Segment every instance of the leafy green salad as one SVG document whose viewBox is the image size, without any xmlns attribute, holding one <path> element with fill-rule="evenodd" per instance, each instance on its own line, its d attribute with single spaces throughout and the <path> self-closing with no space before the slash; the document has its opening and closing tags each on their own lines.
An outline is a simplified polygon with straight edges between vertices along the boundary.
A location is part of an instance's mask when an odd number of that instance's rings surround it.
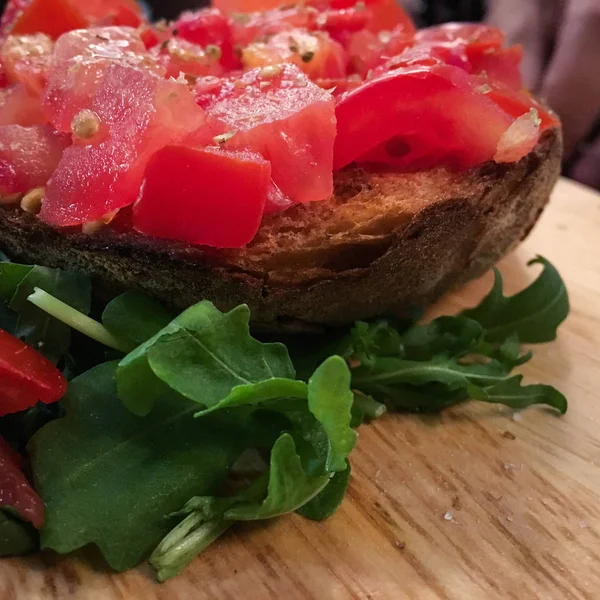
<svg viewBox="0 0 600 600">
<path fill-rule="evenodd" d="M 82 274 L 14 263 L 1 256 L 0 269 L 0 555 L 14 555 L 44 549 L 66 554 L 89 545 L 96 545 L 112 569 L 123 571 L 149 560 L 160 582 L 175 576 L 229 528 L 241 521 L 268 519 L 294 512 L 314 521 L 330 517 L 342 502 L 350 479 L 351 461 L 359 426 L 393 411 L 436 412 L 472 400 L 501 404 L 517 409 L 543 403 L 564 414 L 568 402 L 558 390 L 544 384 L 526 385 L 514 370 L 532 358 L 531 352 L 523 353 L 520 345 L 552 341 L 569 310 L 567 291 L 556 269 L 540 256 L 531 262 L 543 266 L 535 282 L 515 296 L 504 296 L 502 275 L 496 270 L 493 288 L 477 307 L 425 323 L 383 319 L 356 323 L 350 330 L 276 340 L 252 337 L 249 310 L 244 304 L 224 313 L 205 300 L 176 316 L 152 299 L 132 290 L 101 306 L 95 305 L 90 280 Z"/>
</svg>

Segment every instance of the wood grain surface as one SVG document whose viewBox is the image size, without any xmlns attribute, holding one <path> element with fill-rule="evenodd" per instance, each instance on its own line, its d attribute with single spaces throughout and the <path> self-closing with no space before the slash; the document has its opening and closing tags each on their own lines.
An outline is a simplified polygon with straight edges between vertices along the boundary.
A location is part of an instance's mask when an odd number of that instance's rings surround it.
<svg viewBox="0 0 600 600">
<path fill-rule="evenodd" d="M 155 584 L 147 567 L 120 576 L 106 571 L 100 561 L 79 556 L 61 559 L 51 556 L 0 562 L 0 599 L 5 600 L 79 599 L 88 600 L 317 599 L 429 600 L 438 599 L 600 599 L 600 196 L 564 180 L 557 188 L 550 206 L 530 238 L 500 265 L 510 290 L 520 289 L 538 273 L 537 267 L 528 269 L 525 262 L 539 252 L 555 263 L 568 284 L 573 309 L 556 342 L 537 348 L 534 360 L 523 369 L 528 381 L 550 383 L 562 389 L 570 401 L 570 410 L 563 419 L 540 407 L 517 414 L 501 407 L 470 404 L 435 417 L 391 415 L 360 430 L 359 446 L 352 457 L 353 477 L 347 499 L 335 517 L 320 525 L 293 516 L 265 524 L 237 527 L 192 564 L 182 576 L 164 585 Z M 477 302 L 491 284 L 489 276 L 449 296 L 432 311 L 445 314 Z"/>
</svg>

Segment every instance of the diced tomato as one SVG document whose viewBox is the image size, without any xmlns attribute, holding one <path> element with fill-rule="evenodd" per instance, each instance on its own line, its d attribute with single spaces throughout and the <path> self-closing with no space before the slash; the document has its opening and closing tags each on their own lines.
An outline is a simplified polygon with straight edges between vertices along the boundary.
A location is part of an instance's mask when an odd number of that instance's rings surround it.
<svg viewBox="0 0 600 600">
<path fill-rule="evenodd" d="M 505 112 L 515 119 L 527 113 L 533 108 L 537 111 L 540 121 L 540 131 L 543 132 L 551 128 L 559 126 L 560 122 L 557 116 L 539 103 L 526 90 L 517 91 L 500 83 L 489 81 L 487 78 L 479 89 Z"/>
<path fill-rule="evenodd" d="M 56 168 L 66 147 L 70 144 L 70 136 L 63 134 L 59 134 L 50 125 L 43 125 L 31 127 L 23 127 L 16 125 L 5 125 L 0 127 L 0 195 L 9 195 L 19 193 L 25 193 L 33 188 L 44 186 Z"/>
<path fill-rule="evenodd" d="M 193 12 L 189 11 L 183 13 L 173 25 L 173 30 L 177 32 L 176 36 L 205 48 L 209 46 L 217 46 L 220 50 L 220 63 L 227 69 L 236 69 L 241 67 L 239 58 L 235 54 L 232 33 L 229 21 L 222 12 L 217 9 L 213 8 Z"/>
<path fill-rule="evenodd" d="M 39 401 L 47 404 L 58 401 L 65 394 L 67 387 L 66 379 L 51 362 L 39 353 L 15 337 L 0 329 L 0 416 L 19 412 L 31 407 Z"/>
<path fill-rule="evenodd" d="M 183 39 L 172 38 L 162 46 L 152 51 L 157 58 L 158 62 L 166 68 L 166 77 L 178 78 L 180 73 L 197 77 L 209 75 L 223 75 L 224 69 L 220 62 L 221 52 L 218 46 L 208 46 L 204 48 L 196 44 L 187 41 Z"/>
<path fill-rule="evenodd" d="M 359 31 L 366 27 L 371 17 L 371 12 L 366 9 L 358 9 L 354 7 L 351 7 L 338 10 L 326 10 L 314 13 L 310 13 L 312 17 L 309 27 L 311 29 L 321 29 L 328 32 L 334 40 L 342 42 L 346 40 L 348 34 Z"/>
<path fill-rule="evenodd" d="M 235 131 L 234 135 L 225 142 L 227 149 L 248 150 L 259 153 L 271 163 L 273 180 L 285 194 L 297 203 L 301 203 L 330 198 L 333 191 L 332 167 L 335 132 L 334 102 L 332 96 L 314 84 L 293 64 L 251 70 L 238 78 L 223 80 L 219 88 L 197 95 L 197 101 L 206 111 L 209 123 L 223 133 Z"/>
<path fill-rule="evenodd" d="M 139 4 L 134 0 L 70 0 L 72 4 L 78 8 L 90 24 L 110 25 L 121 26 L 137 27 L 142 23 L 143 17 L 143 13 Z"/>
<path fill-rule="evenodd" d="M 362 78 L 357 75 L 351 75 L 347 77 L 336 79 L 316 79 L 315 84 L 332 94 L 334 98 L 338 98 L 347 92 L 348 92 L 361 86 L 363 82 Z"/>
<path fill-rule="evenodd" d="M 229 248 L 239 247 L 251 242 L 259 228 L 270 184 L 270 164 L 258 154 L 247 152 L 229 152 L 217 147 L 196 148 L 170 146 L 156 153 L 150 161 L 146 170 L 142 195 L 139 201 L 134 205 L 133 222 L 136 230 L 149 235 L 200 245 Z"/>
<path fill-rule="evenodd" d="M 474 73 L 483 75 L 487 79 L 493 82 L 501 83 L 514 90 L 521 91 L 523 88 L 520 66 L 523 54 L 523 50 L 521 46 L 513 46 L 509 48 L 492 49 L 479 53 L 470 52 L 467 47 L 467 53 Z"/>
<path fill-rule="evenodd" d="M 4 439 L 0 437 L 0 507 L 10 508 L 15 510 L 22 519 L 32 523 L 36 528 L 40 528 L 44 523 L 44 515 L 45 511 L 43 502 L 39 496 L 32 488 L 21 470 L 21 458 L 12 449 Z"/>
<path fill-rule="evenodd" d="M 46 72 L 52 53 L 54 44 L 50 38 L 44 34 L 35 34 L 24 36 L 9 36 L 0 50 L 0 59 L 4 67 L 8 83 L 21 83 L 31 94 L 40 95 L 43 91 L 46 81 Z"/>
<path fill-rule="evenodd" d="M 215 8 L 221 10 L 223 13 L 228 15 L 234 13 L 246 13 L 264 11 L 277 8 L 285 4 L 285 0 L 212 0 L 211 4 Z"/>
<path fill-rule="evenodd" d="M 234 14 L 229 21 L 234 44 L 243 47 L 257 41 L 263 41 L 280 32 L 295 29 L 304 29 L 310 31 L 325 31 L 336 41 L 343 43 L 347 40 L 348 35 L 365 27 L 369 20 L 371 12 L 364 9 L 349 8 L 337 10 L 329 9 L 320 11 L 310 6 L 301 4 L 268 11 L 246 14 Z"/>
<path fill-rule="evenodd" d="M 293 29 L 276 34 L 265 43 L 253 43 L 242 51 L 242 61 L 245 68 L 250 69 L 263 66 L 276 65 L 285 62 L 294 64 L 301 69 L 311 78 L 342 78 L 346 73 L 346 66 L 347 60 L 345 52 L 342 46 L 330 38 L 326 32 L 306 32 L 302 30 Z"/>
<path fill-rule="evenodd" d="M 48 83 L 43 99 L 43 109 L 45 117 L 60 131 L 70 132 L 73 119 L 81 110 L 90 108 L 91 99 L 97 94 L 109 65 L 114 62 L 130 66 L 140 65 L 149 71 L 153 70 L 161 75 L 165 72 L 146 52 L 145 47 L 137 32 L 130 28 L 109 27 L 90 30 L 80 30 L 71 32 L 61 37 L 55 45 L 52 67 L 48 72 Z"/>
<path fill-rule="evenodd" d="M 39 98 L 26 90 L 23 85 L 18 84 L 0 90 L 0 125 L 16 125 L 29 126 L 43 124 L 47 122 L 43 114 Z"/>
<path fill-rule="evenodd" d="M 2 20 L 1 33 L 5 35 L 11 34 L 16 35 L 43 33 L 54 39 L 71 30 L 88 27 L 89 23 L 82 13 L 67 0 L 11 0 Z"/>
<path fill-rule="evenodd" d="M 418 47 L 427 48 L 433 51 L 448 64 L 460 67 L 469 73 L 475 71 L 475 65 L 485 61 L 483 57 L 490 54 L 500 53 L 505 38 L 499 29 L 479 24 L 450 23 L 428 28 L 418 31 L 415 36 L 415 42 Z"/>
<path fill-rule="evenodd" d="M 483 94 L 478 92 L 467 74 L 459 68 L 443 65 L 426 68 L 422 67 L 399 69 L 369 80 L 366 84 L 344 96 L 336 108 L 338 131 L 335 146 L 334 165 L 337 170 L 358 159 L 389 164 L 401 170 L 418 170 L 443 165 L 456 169 L 465 169 L 492 159 L 495 153 L 499 139 L 511 124 L 512 119 Z"/>
<path fill-rule="evenodd" d="M 497 49 L 501 48 L 504 42 L 504 35 L 499 29 L 482 24 L 462 23 L 447 23 L 447 24 L 426 28 L 416 32 L 415 39 L 417 43 L 429 44 L 436 42 L 454 44 L 457 46 L 473 46 L 477 51 L 482 52 L 488 49 Z"/>
<path fill-rule="evenodd" d="M 154 72 L 106 60 L 101 65 L 101 82 L 85 108 L 94 112 L 101 124 L 106 125 L 109 132 L 106 140 L 92 144 L 78 144 L 68 148 L 48 184 L 40 216 L 47 223 L 60 226 L 75 225 L 100 219 L 112 211 L 132 204 L 138 195 L 145 168 L 151 156 L 163 146 L 176 144 L 204 123 L 203 111 L 196 105 L 187 85 L 158 77 Z"/>
<path fill-rule="evenodd" d="M 5 88 L 8 84 L 5 71 L 1 63 L 0 64 L 0 89 L 1 89 Z"/>
</svg>

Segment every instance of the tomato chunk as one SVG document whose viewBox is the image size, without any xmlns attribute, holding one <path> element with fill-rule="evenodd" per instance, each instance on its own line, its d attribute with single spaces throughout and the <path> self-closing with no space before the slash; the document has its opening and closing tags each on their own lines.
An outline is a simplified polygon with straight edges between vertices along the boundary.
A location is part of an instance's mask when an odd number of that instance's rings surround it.
<svg viewBox="0 0 600 600">
<path fill-rule="evenodd" d="M 312 78 L 337 78 L 345 76 L 347 59 L 343 47 L 337 42 L 331 39 L 326 32 L 306 32 L 302 30 L 292 29 L 275 35 L 265 43 L 253 43 L 242 51 L 242 61 L 245 67 L 251 69 L 256 67 L 279 64 L 285 62 L 294 64 Z"/>
<path fill-rule="evenodd" d="M 165 72 L 146 52 L 144 44 L 136 31 L 130 28 L 120 27 L 108 27 L 91 30 L 77 30 L 64 35 L 56 42 L 51 68 L 48 72 L 48 82 L 43 99 L 43 109 L 45 117 L 60 131 L 71 132 L 72 121 L 81 110 L 90 108 L 90 103 L 97 94 L 102 85 L 109 66 L 114 63 L 134 67 L 138 65 L 161 74 Z"/>
<path fill-rule="evenodd" d="M 402 68 L 374 78 L 344 97 L 337 106 L 338 134 L 336 139 L 334 165 L 338 169 L 358 159 L 389 164 L 403 170 L 424 169 L 439 165 L 445 165 L 455 169 L 466 169 L 493 158 L 500 138 L 512 122 L 511 118 L 483 94 L 478 92 L 467 74 L 459 68 L 443 65 L 431 67 Z"/>
<path fill-rule="evenodd" d="M 9 36 L 0 50 L 0 59 L 4 67 L 8 83 L 21 83 L 27 90 L 33 94 L 39 95 L 43 92 L 46 81 L 46 73 L 53 50 L 53 41 L 43 33 L 24 36 Z"/>
<path fill-rule="evenodd" d="M 142 196 L 134 206 L 133 223 L 136 230 L 149 235 L 182 241 L 192 244 L 231 248 L 243 246 L 252 240 L 259 228 L 270 184 L 270 164 L 257 154 L 246 152 L 229 152 L 217 147 L 196 148 L 170 146 L 156 153 L 149 162 L 146 172 Z"/>
<path fill-rule="evenodd" d="M 220 51 L 220 62 L 225 69 L 235 69 L 241 67 L 239 59 L 234 52 L 234 45 L 230 23 L 223 13 L 216 8 L 184 12 L 173 25 L 173 30 L 177 32 L 178 37 L 198 45 L 206 50 L 206 46 L 217 46 Z"/>
<path fill-rule="evenodd" d="M 67 0 L 30 0 L 26 1 L 16 0 L 7 9 L 2 20 L 1 30 L 3 34 L 26 34 L 43 33 L 54 39 L 69 31 L 87 27 L 89 23 L 82 13 Z"/>
<path fill-rule="evenodd" d="M 314 84 L 294 65 L 286 64 L 250 70 L 240 78 L 225 79 L 207 92 L 205 87 L 197 96 L 197 101 L 206 112 L 209 124 L 220 133 L 236 132 L 224 142 L 227 149 L 248 150 L 259 153 L 271 163 L 273 180 L 282 191 L 296 203 L 301 203 L 330 198 L 333 191 L 332 167 L 335 132 L 334 100 L 331 95 Z"/>
<path fill-rule="evenodd" d="M 28 92 L 23 85 L 18 84 L 0 90 L 0 125 L 16 125 L 29 126 L 43 124 L 47 122 L 43 114 L 39 97 Z"/>
<path fill-rule="evenodd" d="M 53 403 L 60 399 L 66 393 L 67 383 L 63 376 L 51 362 L 39 353 L 15 337 L 0 329 L 0 416 L 22 411 L 34 405 L 39 401 L 45 403 Z"/>
<path fill-rule="evenodd" d="M 196 105 L 187 85 L 171 80 L 166 80 L 149 71 L 105 60 L 101 65 L 102 69 L 101 83 L 87 105 L 99 126 L 107 127 L 106 139 L 95 140 L 93 135 L 87 143 L 79 143 L 67 149 L 48 185 L 40 216 L 47 223 L 60 226 L 75 225 L 97 220 L 114 211 L 133 203 L 138 195 L 147 162 L 155 152 L 166 145 L 177 143 L 204 123 L 203 111 Z"/>
<path fill-rule="evenodd" d="M 23 520 L 30 522 L 38 529 L 44 524 L 44 515 L 45 511 L 43 502 L 39 496 L 33 489 L 21 471 L 19 462 L 20 456 L 16 455 L 4 439 L 0 437 L 0 506 L 14 509 Z"/>
<path fill-rule="evenodd" d="M 222 75 L 224 70 L 220 63 L 221 51 L 218 46 L 208 46 L 204 48 L 196 44 L 187 41 L 183 39 L 172 38 L 159 47 L 152 51 L 157 58 L 158 62 L 166 68 L 166 77 L 178 78 L 180 73 L 197 77 L 209 75 Z"/>
<path fill-rule="evenodd" d="M 56 168 L 65 149 L 71 143 L 70 136 L 57 133 L 51 126 L 45 125 L 30 127 L 23 127 L 16 125 L 5 125 L 0 127 L 0 195 L 8 195 L 28 192 L 32 188 L 44 186 Z"/>
</svg>

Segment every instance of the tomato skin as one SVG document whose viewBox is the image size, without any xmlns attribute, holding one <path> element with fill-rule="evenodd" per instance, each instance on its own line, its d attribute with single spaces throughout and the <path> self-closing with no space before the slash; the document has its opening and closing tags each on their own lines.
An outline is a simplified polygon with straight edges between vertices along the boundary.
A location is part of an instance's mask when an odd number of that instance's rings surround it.
<svg viewBox="0 0 600 600">
<path fill-rule="evenodd" d="M 334 168 L 339 169 L 362 157 L 369 162 L 382 162 L 403 170 L 425 169 L 444 164 L 455 169 L 466 169 L 492 159 L 501 136 L 513 120 L 482 93 L 477 93 L 468 75 L 458 68 L 445 65 L 432 67 L 401 68 L 370 80 L 363 86 L 347 94 L 336 106 L 338 126 L 334 155 Z"/>
<path fill-rule="evenodd" d="M 52 403 L 57 401 L 66 393 L 67 383 L 63 376 L 50 361 L 15 337 L 0 329 L 0 416 L 22 411 L 34 405 L 39 401 L 45 403 Z"/>
<path fill-rule="evenodd" d="M 146 234 L 193 244 L 224 248 L 240 247 L 250 242 L 258 230 L 264 210 L 270 183 L 270 164 L 256 153 L 244 152 L 230 152 L 218 147 L 193 148 L 182 146 L 168 146 L 155 154 L 147 166 L 142 194 L 133 211 L 133 225 L 136 230 Z"/>
<path fill-rule="evenodd" d="M 21 470 L 21 457 L 13 451 L 4 439 L 0 436 L 0 507 L 6 507 L 14 509 L 23 520 L 30 522 L 38 529 L 43 526 L 45 518 L 45 510 L 43 502 L 39 496 L 32 488 Z"/>
</svg>

